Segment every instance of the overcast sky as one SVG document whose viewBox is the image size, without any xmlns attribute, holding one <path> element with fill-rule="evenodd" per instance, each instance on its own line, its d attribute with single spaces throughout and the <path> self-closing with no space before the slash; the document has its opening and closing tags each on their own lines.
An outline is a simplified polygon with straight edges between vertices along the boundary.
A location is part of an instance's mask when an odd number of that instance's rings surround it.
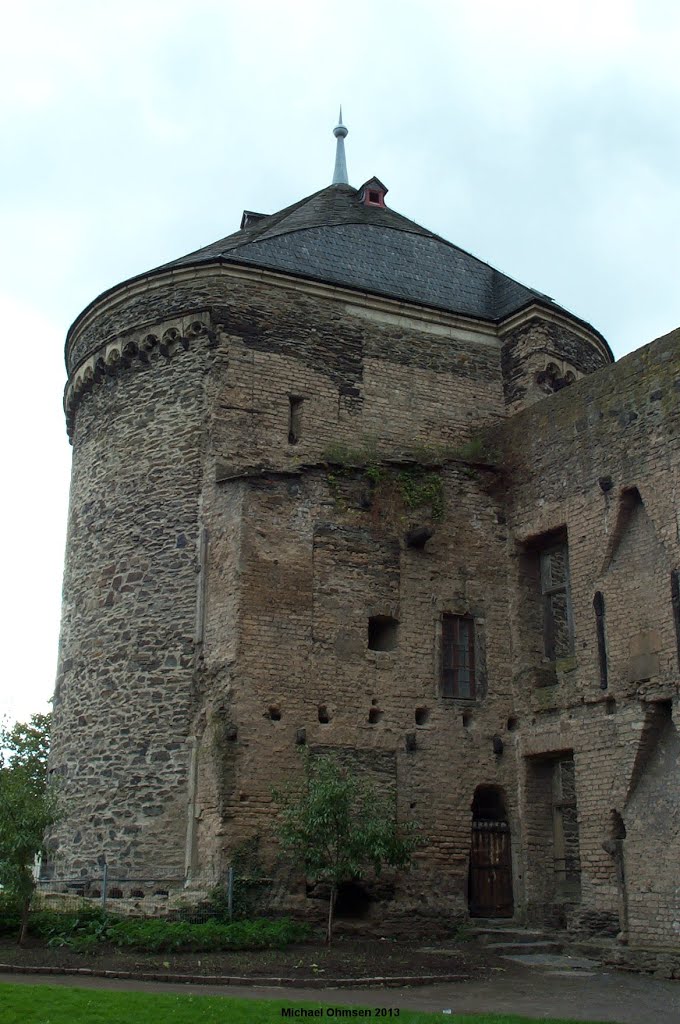
<svg viewBox="0 0 680 1024">
<path fill-rule="evenodd" d="M 334 156 L 333 126 L 342 101 L 350 182 L 357 186 L 375 173 L 389 187 L 387 204 L 552 298 L 601 330 L 617 357 L 680 325 L 680 5 L 674 0 L 573 0 L 567 5 L 538 0 L 343 0 L 248 0 L 60 0 L 0 0 L 0 311 L 2 323 L 4 484 L 3 675 L 0 714 L 22 719 L 47 708 L 55 673 L 70 456 L 62 418 L 63 340 L 70 322 L 92 298 L 115 283 L 237 230 L 243 208 L 271 213 L 330 183 Z"/>
</svg>

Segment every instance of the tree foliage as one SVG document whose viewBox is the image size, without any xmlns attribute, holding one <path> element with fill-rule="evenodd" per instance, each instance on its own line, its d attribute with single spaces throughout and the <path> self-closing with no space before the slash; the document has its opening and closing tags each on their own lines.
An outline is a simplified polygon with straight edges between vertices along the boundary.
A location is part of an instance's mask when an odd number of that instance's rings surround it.
<svg viewBox="0 0 680 1024">
<path fill-rule="evenodd" d="M 17 723 L 10 729 L 0 729 L 0 885 L 20 902 L 22 914 L 19 942 L 23 942 L 26 934 L 29 907 L 35 884 L 32 870 L 35 857 L 42 849 L 45 832 L 57 819 L 56 793 L 47 784 L 47 763 L 50 715 L 33 715 L 29 723 Z"/>
<path fill-rule="evenodd" d="M 51 714 L 34 714 L 28 723 L 15 723 L 10 730 L 0 729 L 0 745 L 7 750 L 7 764 L 9 768 L 22 767 L 38 790 L 43 790 L 47 782 L 47 768 L 50 740 Z"/>
<path fill-rule="evenodd" d="M 410 867 L 413 852 L 418 844 L 417 827 L 414 822 L 397 824 L 395 804 L 385 809 L 376 789 L 366 778 L 342 768 L 334 758 L 326 756 L 313 757 L 306 749 L 304 753 L 304 778 L 301 786 L 287 791 L 275 791 L 274 797 L 281 809 L 278 837 L 281 844 L 293 857 L 311 881 L 326 883 L 329 888 L 329 904 L 327 940 L 331 944 L 335 904 L 339 887 L 344 883 L 359 879 L 371 868 L 378 875 L 384 865 L 402 868 Z"/>
</svg>

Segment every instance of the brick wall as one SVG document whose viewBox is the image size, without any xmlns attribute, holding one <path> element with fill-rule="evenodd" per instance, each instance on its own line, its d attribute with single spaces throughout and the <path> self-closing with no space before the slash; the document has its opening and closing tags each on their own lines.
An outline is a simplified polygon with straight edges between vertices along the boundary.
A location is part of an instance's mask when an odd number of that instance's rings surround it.
<svg viewBox="0 0 680 1024">
<path fill-rule="evenodd" d="M 676 778 L 658 768 L 677 738 L 673 725 L 662 735 L 652 727 L 658 706 L 677 701 L 678 661 L 669 576 L 680 560 L 677 526 L 679 339 L 677 331 L 513 417 L 495 436 L 504 449 L 515 598 L 511 616 L 516 642 L 514 659 L 515 705 L 520 715 L 520 754 L 533 757 L 574 751 L 582 867 L 582 898 L 572 918 L 619 919 L 616 864 L 601 844 L 610 838 L 612 810 L 620 812 L 628 832 L 624 844 L 631 942 L 676 943 L 679 908 L 674 881 L 679 839 L 680 805 Z M 521 554 L 527 542 L 564 526 L 568 535 L 574 631 L 574 657 L 558 667 L 552 686 L 542 688 L 526 669 L 527 648 L 531 645 L 531 580 L 524 571 Z M 593 600 L 597 590 L 604 594 L 609 686 L 602 690 Z M 643 896 L 648 872 L 642 871 L 642 858 L 654 865 L 654 899 Z M 653 829 L 639 812 L 644 791 L 646 806 L 656 807 Z M 534 632 L 533 652 L 540 657 L 542 638 Z"/>
</svg>

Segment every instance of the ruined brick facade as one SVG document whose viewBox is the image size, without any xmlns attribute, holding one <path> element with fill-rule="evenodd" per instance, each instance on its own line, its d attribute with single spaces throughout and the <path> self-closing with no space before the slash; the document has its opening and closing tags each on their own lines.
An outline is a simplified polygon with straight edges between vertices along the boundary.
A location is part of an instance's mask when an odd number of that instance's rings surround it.
<svg viewBox="0 0 680 1024">
<path fill-rule="evenodd" d="M 311 228 L 299 204 L 295 229 L 254 237 L 248 256 L 212 250 L 121 285 L 97 299 L 73 325 L 67 341 L 66 414 L 74 446 L 60 659 L 55 697 L 52 769 L 60 778 L 68 811 L 52 837 L 57 873 L 88 876 L 106 859 L 114 873 L 179 879 L 199 890 L 222 878 L 235 849 L 257 835 L 268 864 L 276 863 L 271 789 L 299 771 L 298 747 L 333 752 L 372 777 L 386 800 L 395 795 L 399 818 L 418 820 L 425 840 L 414 870 L 373 889 L 367 919 L 381 922 L 513 912 L 518 918 L 628 935 L 636 945 L 678 945 L 680 932 L 677 692 L 680 619 L 678 521 L 678 336 L 670 335 L 614 364 L 600 334 L 559 307 L 479 264 L 458 267 L 465 284 L 448 303 L 416 301 L 431 271 L 400 290 L 385 278 L 361 290 L 333 268 L 297 273 L 291 252 L 346 246 L 396 237 L 424 260 L 446 244 L 387 210 L 359 210 L 354 190 L 334 185 Z M 473 832 L 480 851 L 507 858 L 503 895 L 470 855 Z M 305 911 L 304 881 L 292 878 L 289 905 Z"/>
</svg>

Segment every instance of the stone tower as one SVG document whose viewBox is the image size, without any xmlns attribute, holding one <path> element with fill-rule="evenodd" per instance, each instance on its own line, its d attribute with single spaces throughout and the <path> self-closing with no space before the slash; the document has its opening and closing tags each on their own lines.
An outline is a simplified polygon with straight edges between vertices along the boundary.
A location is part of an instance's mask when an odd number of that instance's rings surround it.
<svg viewBox="0 0 680 1024">
<path fill-rule="evenodd" d="M 574 679 L 597 698 L 597 729 L 606 727 L 594 631 L 575 593 L 576 557 L 570 488 L 601 468 L 592 446 L 563 478 L 550 465 L 537 480 L 527 453 L 539 464 L 541 430 L 556 449 L 591 429 L 584 411 L 564 435 L 552 437 L 555 422 L 611 370 L 611 351 L 597 331 L 537 291 L 525 287 L 387 207 L 385 185 L 375 177 L 356 190 L 345 182 L 343 125 L 334 184 L 271 216 L 245 211 L 240 230 L 203 249 L 113 287 L 84 310 L 67 333 L 65 409 L 73 456 L 59 671 L 55 693 L 52 769 L 61 779 L 67 813 L 52 838 L 58 875 L 95 877 L 104 859 L 118 877 L 161 877 L 201 889 L 219 880 L 239 843 L 259 836 L 265 856 L 273 857 L 271 788 L 297 771 L 296 748 L 330 751 L 372 775 L 386 799 L 395 794 L 400 817 L 417 817 L 426 839 L 418 871 L 395 880 L 388 901 L 367 889 L 372 915 L 485 912 L 469 858 L 488 831 L 506 834 L 507 892 L 490 896 L 493 912 L 548 916 L 555 904 L 577 907 L 575 868 L 599 842 L 600 805 L 591 826 L 575 814 L 554 815 L 579 790 L 577 737 L 559 731 L 574 726 Z M 589 909 L 617 917 L 615 870 L 600 851 L 582 888 Z M 586 567 L 577 578 L 591 609 L 592 588 Z M 671 612 L 662 640 L 673 645 Z"/>
</svg>

